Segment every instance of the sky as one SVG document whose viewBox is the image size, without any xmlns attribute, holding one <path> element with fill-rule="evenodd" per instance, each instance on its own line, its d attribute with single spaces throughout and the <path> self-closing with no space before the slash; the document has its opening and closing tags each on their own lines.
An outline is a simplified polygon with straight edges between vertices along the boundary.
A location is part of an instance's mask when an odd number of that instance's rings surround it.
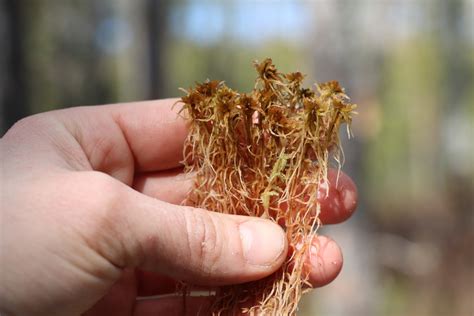
<svg viewBox="0 0 474 316">
<path fill-rule="evenodd" d="M 298 1 L 283 1 L 227 2 L 223 3 L 213 2 L 199 2 L 193 1 L 177 7 L 172 14 L 171 19 L 172 31 L 189 39 L 201 43 L 211 43 L 219 41 L 225 36 L 232 40 L 244 40 L 251 44 L 257 43 L 263 39 L 274 38 L 279 38 L 289 41 L 298 41 L 304 38 L 305 32 L 310 25 L 311 14 L 307 3 Z"/>
</svg>

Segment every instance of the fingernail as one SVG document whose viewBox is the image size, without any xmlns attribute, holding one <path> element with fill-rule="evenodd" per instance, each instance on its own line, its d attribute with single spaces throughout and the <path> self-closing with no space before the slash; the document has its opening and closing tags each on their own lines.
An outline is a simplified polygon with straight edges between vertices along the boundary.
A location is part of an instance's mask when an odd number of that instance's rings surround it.
<svg viewBox="0 0 474 316">
<path fill-rule="evenodd" d="M 341 193 L 342 197 L 341 195 L 342 202 L 347 212 L 351 213 L 355 210 L 356 204 L 356 193 L 353 191 L 348 189 L 344 189 Z"/>
<path fill-rule="evenodd" d="M 330 262 L 335 262 L 337 263 L 340 259 L 340 251 L 339 247 L 336 242 L 329 238 L 323 237 L 319 238 L 323 240 L 320 244 L 320 248 L 318 250 L 316 247 L 315 251 L 317 255 L 312 257 L 313 260 L 314 258 L 313 264 L 317 264 L 321 265 L 321 258 L 323 258 L 324 256 L 325 261 Z"/>
<path fill-rule="evenodd" d="M 327 284 L 333 280 L 339 273 L 342 267 L 342 259 L 339 246 L 331 239 L 320 235 L 317 242 L 312 245 L 310 259 L 311 265 L 310 280 L 313 287 L 319 287 Z"/>
<path fill-rule="evenodd" d="M 339 184 L 337 188 L 339 194 L 339 198 L 346 213 L 351 214 L 355 210 L 357 203 L 357 191 L 356 186 L 352 180 L 348 176 L 344 175 L 339 179 Z"/>
<path fill-rule="evenodd" d="M 268 266 L 273 264 L 283 253 L 285 246 L 285 236 L 283 230 L 276 224 L 262 220 L 253 220 L 242 223 L 239 227 L 243 250 L 243 254 L 248 263 L 254 265 Z"/>
</svg>

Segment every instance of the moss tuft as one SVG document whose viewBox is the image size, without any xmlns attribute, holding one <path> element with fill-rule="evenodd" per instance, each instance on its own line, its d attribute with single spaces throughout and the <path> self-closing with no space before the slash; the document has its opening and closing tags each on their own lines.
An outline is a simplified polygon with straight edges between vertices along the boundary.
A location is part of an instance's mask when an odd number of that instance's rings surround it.
<svg viewBox="0 0 474 316">
<path fill-rule="evenodd" d="M 183 113 L 190 121 L 190 132 L 185 145 L 185 171 L 196 173 L 195 186 L 186 203 L 195 206 L 222 213 L 254 216 L 273 220 L 285 229 L 290 247 L 289 256 L 283 265 L 276 273 L 262 280 L 239 285 L 222 287 L 217 290 L 213 310 L 215 315 L 245 312 L 250 314 L 279 315 L 293 315 L 308 282 L 304 267 L 312 240 L 320 223 L 318 216 L 320 211 L 317 195 L 318 190 L 327 180 L 327 171 L 330 154 L 339 164 L 341 152 L 338 130 L 342 123 L 348 123 L 348 133 L 355 104 L 350 103 L 343 89 L 336 80 L 316 85 L 316 91 L 301 87 L 304 76 L 300 72 L 280 74 L 270 58 L 254 65 L 258 74 L 254 90 L 248 94 L 241 94 L 227 87 L 222 81 L 207 81 L 186 92 L 186 96 L 182 97 Z"/>
</svg>

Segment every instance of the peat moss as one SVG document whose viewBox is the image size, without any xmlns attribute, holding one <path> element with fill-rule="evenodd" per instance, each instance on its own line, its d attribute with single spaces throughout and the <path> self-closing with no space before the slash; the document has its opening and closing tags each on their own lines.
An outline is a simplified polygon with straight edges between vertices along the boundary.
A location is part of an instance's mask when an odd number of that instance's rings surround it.
<svg viewBox="0 0 474 316">
<path fill-rule="evenodd" d="M 340 166 L 341 147 L 338 134 L 340 125 L 346 122 L 348 134 L 354 107 L 338 82 L 332 81 L 315 85 L 315 90 L 302 87 L 303 75 L 299 72 L 284 74 L 278 72 L 271 59 L 267 59 L 260 63 L 254 63 L 258 74 L 254 89 L 246 94 L 235 92 L 220 81 L 208 81 L 188 90 L 182 99 L 184 116 L 190 121 L 190 132 L 185 145 L 185 171 L 195 173 L 195 186 L 186 203 L 195 206 L 222 213 L 253 216 L 270 219 L 281 225 L 286 232 L 290 249 L 288 257 L 282 267 L 272 275 L 262 280 L 238 285 L 222 287 L 217 290 L 213 310 L 214 314 L 237 314 L 241 312 L 269 315 L 291 315 L 296 313 L 298 303 L 308 284 L 305 263 L 309 255 L 309 248 L 320 224 L 318 216 L 320 211 L 317 194 L 327 180 L 328 163 L 332 156 Z"/>
</svg>

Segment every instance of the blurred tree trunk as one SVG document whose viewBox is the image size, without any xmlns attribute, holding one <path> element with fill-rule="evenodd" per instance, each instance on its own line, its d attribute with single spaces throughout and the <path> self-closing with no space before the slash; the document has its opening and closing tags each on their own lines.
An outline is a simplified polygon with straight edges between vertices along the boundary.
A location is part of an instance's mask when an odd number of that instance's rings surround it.
<svg viewBox="0 0 474 316">
<path fill-rule="evenodd" d="M 170 5 L 169 1 L 146 0 L 146 6 L 144 6 L 146 19 L 148 39 L 149 77 L 149 98 L 155 99 L 164 97 L 164 94 L 166 90 L 166 84 L 164 66 L 164 55 L 167 32 L 167 18 Z"/>
<path fill-rule="evenodd" d="M 0 4 L 0 11 L 3 15 L 1 28 L 2 28 L 1 46 L 3 51 L 3 58 L 0 62 L 0 73 L 5 74 L 0 80 L 0 97 L 2 108 L 0 113 L 2 118 L 0 125 L 1 136 L 12 125 L 17 121 L 28 114 L 28 97 L 25 76 L 25 60 L 23 36 L 20 35 L 24 33 L 24 15 L 22 2 L 17 0 L 8 0 Z"/>
<path fill-rule="evenodd" d="M 117 98 L 122 101 L 126 101 L 146 99 L 153 99 L 166 97 L 167 87 L 166 83 L 167 71 L 165 61 L 168 24 L 167 18 L 172 5 L 170 1 L 165 0 L 161 1 L 153 0 L 131 1 L 119 0 L 114 3 L 115 9 L 120 17 L 129 25 L 132 36 L 132 45 L 123 53 L 117 58 L 117 75 L 118 93 Z"/>
</svg>

